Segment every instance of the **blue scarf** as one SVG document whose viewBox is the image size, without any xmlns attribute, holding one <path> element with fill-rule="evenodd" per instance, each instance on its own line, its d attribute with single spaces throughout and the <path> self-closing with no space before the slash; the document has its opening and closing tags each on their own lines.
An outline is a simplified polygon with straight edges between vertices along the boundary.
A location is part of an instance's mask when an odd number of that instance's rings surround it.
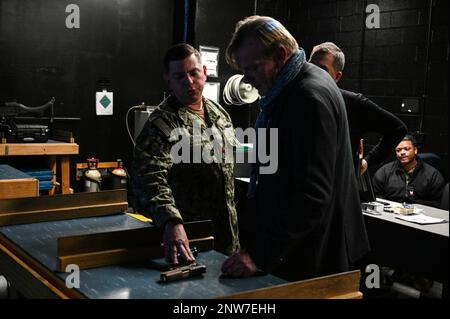
<svg viewBox="0 0 450 319">
<path fill-rule="evenodd" d="M 297 53 L 293 55 L 280 71 L 271 90 L 266 96 L 262 97 L 259 103 L 260 112 L 256 120 L 255 127 L 256 129 L 261 128 L 266 128 L 268 123 L 268 115 L 272 112 L 275 107 L 275 103 L 272 103 L 275 98 L 279 96 L 286 86 L 298 75 L 306 60 L 304 50 L 300 49 Z M 255 196 L 258 174 L 258 165 L 253 163 L 249 188 L 247 196 L 251 198 Z M 258 138 L 253 151 L 257 152 Z"/>
</svg>

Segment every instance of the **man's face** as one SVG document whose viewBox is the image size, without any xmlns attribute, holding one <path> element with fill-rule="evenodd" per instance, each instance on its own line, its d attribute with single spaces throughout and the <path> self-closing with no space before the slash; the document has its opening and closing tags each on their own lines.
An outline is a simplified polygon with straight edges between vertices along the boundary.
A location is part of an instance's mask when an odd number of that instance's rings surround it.
<svg viewBox="0 0 450 319">
<path fill-rule="evenodd" d="M 194 54 L 182 60 L 172 61 L 169 64 L 169 71 L 163 76 L 167 84 L 179 101 L 184 105 L 192 105 L 201 101 L 203 89 L 206 81 L 206 66 L 203 66 Z"/>
<path fill-rule="evenodd" d="M 263 54 L 263 47 L 259 42 L 252 38 L 248 38 L 244 40 L 242 44 L 235 53 L 235 58 L 236 64 L 240 70 L 244 73 L 244 77 L 243 81 L 250 84 L 256 88 L 257 88 L 261 96 L 265 96 L 270 91 L 274 84 L 276 76 L 280 68 L 279 61 L 278 64 L 274 57 L 265 57 Z"/>
<path fill-rule="evenodd" d="M 330 76 L 336 81 L 334 82 L 338 82 L 342 76 L 342 72 L 341 71 L 337 71 L 334 66 L 334 58 L 332 54 L 330 53 L 326 53 L 322 54 L 317 54 L 313 55 L 310 62 L 323 69 L 330 74 Z"/>
<path fill-rule="evenodd" d="M 403 166 L 411 163 L 414 161 L 417 154 L 417 147 L 415 147 L 411 141 L 402 141 L 396 148 L 396 154 L 397 158 Z"/>
</svg>

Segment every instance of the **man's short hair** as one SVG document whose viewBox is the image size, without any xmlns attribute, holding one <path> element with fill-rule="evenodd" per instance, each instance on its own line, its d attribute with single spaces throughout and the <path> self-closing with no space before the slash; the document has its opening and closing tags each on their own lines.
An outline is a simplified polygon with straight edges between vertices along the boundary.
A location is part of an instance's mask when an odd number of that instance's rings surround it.
<svg viewBox="0 0 450 319">
<path fill-rule="evenodd" d="M 331 42 L 325 42 L 314 47 L 311 53 L 310 60 L 311 61 L 312 61 L 314 57 L 320 57 L 326 54 L 331 54 L 334 58 L 334 67 L 336 71 L 341 72 L 344 70 L 345 62 L 345 56 L 343 52 L 338 46 Z"/>
<path fill-rule="evenodd" d="M 296 40 L 280 22 L 270 17 L 264 16 L 258 16 L 254 15 L 246 18 L 238 22 L 231 40 L 226 50 L 226 60 L 228 64 L 234 68 L 237 68 L 234 55 L 240 47 L 245 39 L 249 38 L 253 38 L 259 41 L 263 45 L 264 49 L 263 55 L 270 56 L 279 44 L 285 46 L 288 51 L 289 57 L 296 53 L 299 49 L 299 46 Z"/>
<path fill-rule="evenodd" d="M 409 141 L 416 147 L 418 147 L 418 144 L 416 139 L 412 134 L 408 134 L 401 140 L 404 141 Z"/>
<path fill-rule="evenodd" d="M 181 43 L 173 46 L 166 51 L 164 58 L 164 72 L 167 73 L 169 72 L 169 66 L 170 62 L 182 60 L 188 57 L 193 54 L 197 57 L 198 61 L 201 62 L 201 55 L 198 50 L 191 46 L 191 45 L 185 43 Z"/>
</svg>

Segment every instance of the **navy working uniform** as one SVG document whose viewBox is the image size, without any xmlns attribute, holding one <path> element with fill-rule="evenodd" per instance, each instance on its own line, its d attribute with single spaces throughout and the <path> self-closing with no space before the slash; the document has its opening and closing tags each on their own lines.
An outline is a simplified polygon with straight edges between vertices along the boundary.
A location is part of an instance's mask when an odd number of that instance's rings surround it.
<svg viewBox="0 0 450 319">
<path fill-rule="evenodd" d="M 233 161 L 228 158 L 207 163 L 203 160 L 199 163 L 191 163 L 194 158 L 192 153 L 193 143 L 199 143 L 198 137 L 193 137 L 194 123 L 204 132 L 207 128 L 215 128 L 222 139 L 224 151 L 225 145 L 235 145 L 236 141 L 230 117 L 222 107 L 203 97 L 205 116 L 205 120 L 199 116 L 188 107 L 182 105 L 175 97 L 171 97 L 164 105 L 154 111 L 138 137 L 134 153 L 133 172 L 133 189 L 136 200 L 135 207 L 142 214 L 149 215 L 157 226 L 162 227 L 169 221 L 185 221 L 212 220 L 215 249 L 230 255 L 239 249 L 237 217 L 234 201 L 234 194 Z M 174 133 L 174 129 L 188 133 L 191 162 L 174 163 L 171 153 L 171 149 L 181 138 Z M 201 134 L 201 141 L 202 150 L 206 148 L 213 149 L 212 138 L 206 134 Z"/>
</svg>

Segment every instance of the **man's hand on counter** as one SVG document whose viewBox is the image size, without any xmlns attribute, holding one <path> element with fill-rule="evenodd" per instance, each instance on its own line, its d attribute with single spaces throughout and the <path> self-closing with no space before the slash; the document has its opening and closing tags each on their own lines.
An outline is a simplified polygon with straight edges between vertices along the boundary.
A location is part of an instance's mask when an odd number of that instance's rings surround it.
<svg viewBox="0 0 450 319">
<path fill-rule="evenodd" d="M 178 222 L 168 222 L 165 226 L 163 238 L 164 249 L 165 257 L 167 262 L 175 265 L 181 262 L 190 263 L 196 260 L 190 249 L 188 240 L 183 224 Z"/>
<path fill-rule="evenodd" d="M 255 275 L 257 272 L 257 268 L 255 264 L 248 253 L 244 251 L 239 251 L 241 252 L 236 253 L 227 259 L 224 263 L 222 267 L 222 271 L 223 275 L 235 278 L 244 277 L 249 277 Z"/>
</svg>

